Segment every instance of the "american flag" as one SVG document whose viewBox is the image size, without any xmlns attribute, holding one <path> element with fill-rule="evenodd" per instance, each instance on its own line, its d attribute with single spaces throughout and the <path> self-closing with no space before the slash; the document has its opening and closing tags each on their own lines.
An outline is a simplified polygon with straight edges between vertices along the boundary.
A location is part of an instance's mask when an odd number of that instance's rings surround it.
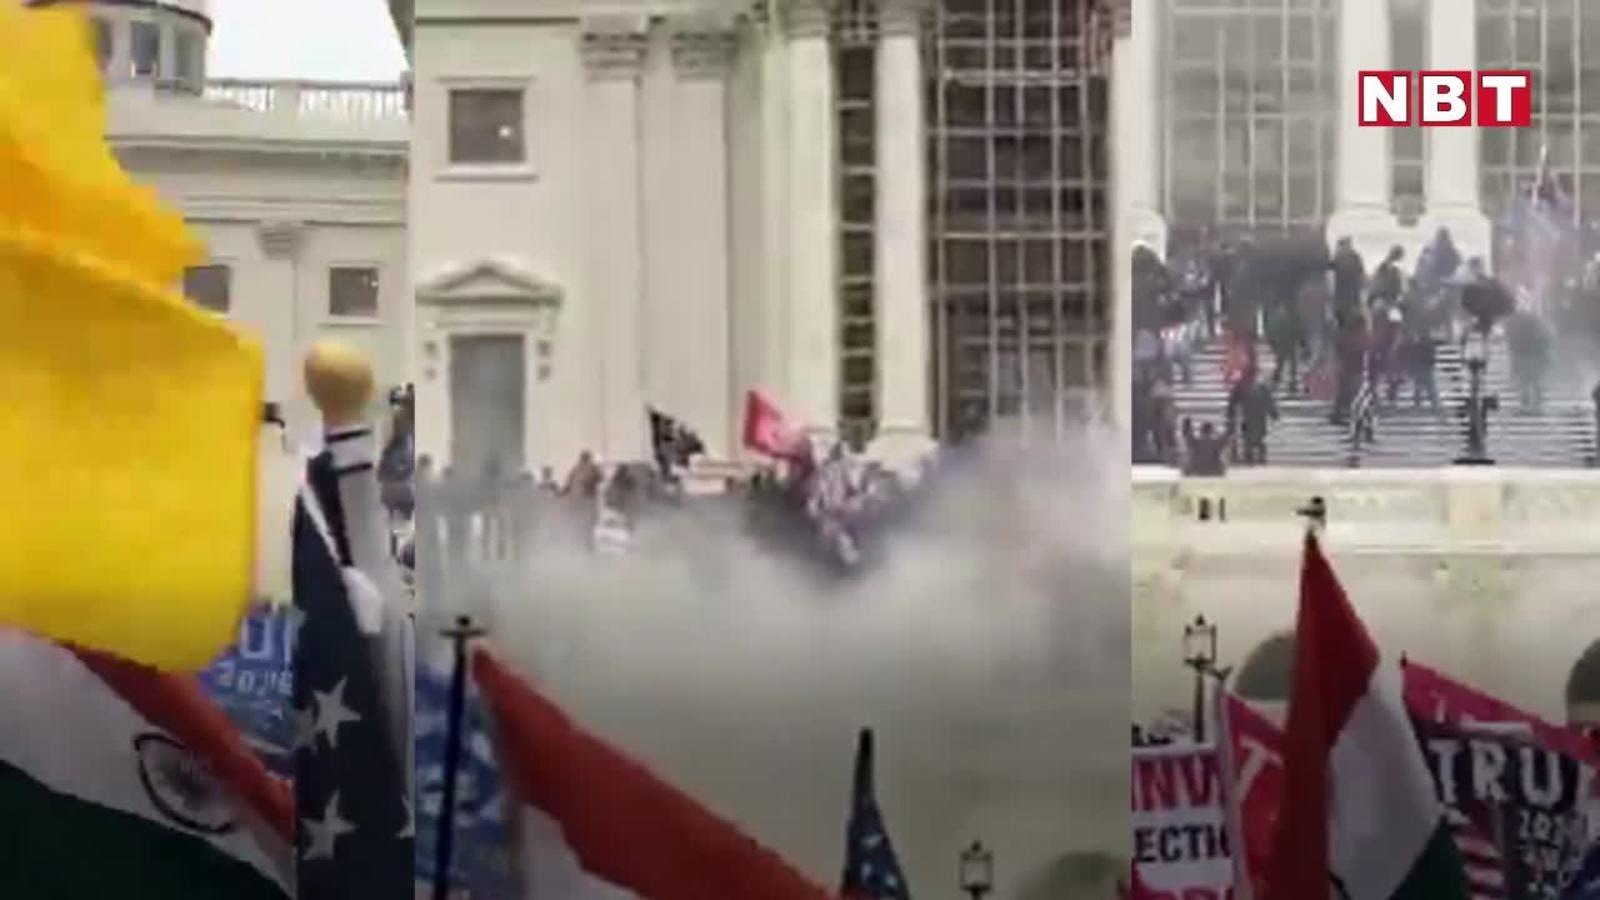
<svg viewBox="0 0 1600 900">
<path fill-rule="evenodd" d="M 847 848 L 840 893 L 845 900 L 910 900 L 909 889 L 888 836 L 875 793 L 873 772 L 874 764 L 874 743 L 872 729 L 862 729 L 859 735 L 854 778 L 852 810 L 847 829 Z"/>
<path fill-rule="evenodd" d="M 1491 836 L 1486 834 L 1467 816 L 1453 808 L 1447 808 L 1446 813 L 1458 851 L 1461 857 L 1468 886 L 1470 900 L 1510 900 L 1506 882 L 1506 865 L 1497 843 Z"/>
<path fill-rule="evenodd" d="M 384 579 L 375 571 L 361 572 L 353 564 L 364 541 L 358 525 L 379 516 L 371 432 L 360 430 L 328 436 L 329 449 L 308 461 L 306 482 L 297 501 L 293 527 L 293 596 L 300 623 L 294 658 L 293 712 L 295 753 L 297 900 L 345 900 L 349 898 L 404 898 L 413 896 L 413 850 L 408 751 L 396 737 L 405 732 L 408 691 L 395 692 L 390 675 L 393 642 L 406 639 L 404 615 L 385 601 L 374 584 Z M 349 507 L 345 498 L 364 498 L 372 509 Z"/>
</svg>

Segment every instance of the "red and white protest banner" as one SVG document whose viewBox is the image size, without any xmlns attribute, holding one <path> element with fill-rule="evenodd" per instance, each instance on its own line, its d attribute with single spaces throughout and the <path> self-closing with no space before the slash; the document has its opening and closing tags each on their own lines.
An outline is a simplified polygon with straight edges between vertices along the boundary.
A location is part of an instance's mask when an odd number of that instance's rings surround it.
<svg viewBox="0 0 1600 900">
<path fill-rule="evenodd" d="M 1236 857 L 1237 896 L 1243 900 L 1262 894 L 1283 788 L 1284 770 L 1281 750 L 1282 732 L 1272 721 L 1232 694 L 1219 691 L 1217 709 L 1225 798 L 1234 798 L 1226 812 L 1231 819 L 1229 831 L 1239 848 Z"/>
<path fill-rule="evenodd" d="M 1211 746 L 1169 746 L 1134 748 L 1132 762 L 1132 811 L 1134 864 L 1142 897 L 1152 900 L 1231 900 L 1235 868 L 1230 854 L 1217 755 Z"/>
</svg>

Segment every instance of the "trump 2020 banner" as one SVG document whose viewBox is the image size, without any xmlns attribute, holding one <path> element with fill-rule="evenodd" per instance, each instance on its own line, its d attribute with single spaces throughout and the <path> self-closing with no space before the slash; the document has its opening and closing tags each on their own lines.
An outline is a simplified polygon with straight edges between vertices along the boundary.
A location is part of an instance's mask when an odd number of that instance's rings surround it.
<svg viewBox="0 0 1600 900">
<path fill-rule="evenodd" d="M 1503 885 L 1508 897 L 1555 900 L 1576 869 L 1586 844 L 1587 826 L 1584 814 L 1586 799 L 1593 796 L 1593 769 L 1523 735 L 1484 733 L 1473 728 L 1419 719 L 1414 722 L 1453 827 L 1470 883 L 1477 889 Z"/>
<path fill-rule="evenodd" d="M 284 608 L 255 610 L 241 622 L 238 641 L 198 676 L 202 686 L 240 730 L 246 742 L 262 759 L 271 773 L 284 778 L 292 778 L 293 733 L 288 715 L 293 689 L 292 665 L 294 636 L 292 609 Z"/>
<path fill-rule="evenodd" d="M 1234 876 L 1217 756 L 1211 746 L 1161 746 L 1134 748 L 1132 759 L 1132 813 L 1134 861 L 1145 895 L 1154 900 L 1231 900 Z"/>
</svg>

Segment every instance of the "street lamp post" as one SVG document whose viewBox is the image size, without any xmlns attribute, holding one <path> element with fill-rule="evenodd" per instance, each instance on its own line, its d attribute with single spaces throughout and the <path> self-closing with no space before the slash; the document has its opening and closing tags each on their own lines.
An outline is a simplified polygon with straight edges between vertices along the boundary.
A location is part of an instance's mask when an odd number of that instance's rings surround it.
<svg viewBox="0 0 1600 900">
<path fill-rule="evenodd" d="M 983 900 L 993 889 L 993 875 L 994 863 L 993 854 L 979 841 L 975 840 L 960 856 L 959 876 L 960 888 L 974 900 Z"/>
<path fill-rule="evenodd" d="M 1194 622 L 1185 626 L 1183 636 L 1184 664 L 1194 670 L 1193 728 L 1194 742 L 1199 745 L 1205 741 L 1205 681 L 1208 675 L 1214 674 L 1217 655 L 1217 627 L 1198 614 Z"/>
</svg>

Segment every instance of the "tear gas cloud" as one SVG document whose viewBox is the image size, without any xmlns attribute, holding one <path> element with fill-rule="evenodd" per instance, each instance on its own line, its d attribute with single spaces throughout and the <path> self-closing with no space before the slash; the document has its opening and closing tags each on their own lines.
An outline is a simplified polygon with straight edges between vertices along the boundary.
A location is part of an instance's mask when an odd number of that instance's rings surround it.
<svg viewBox="0 0 1600 900">
<path fill-rule="evenodd" d="M 997 440 L 957 473 L 941 473 L 937 499 L 893 535 L 882 559 L 860 577 L 834 582 L 743 534 L 740 502 L 703 501 L 646 518 L 634 554 L 615 558 L 544 543 L 523 563 L 487 570 L 488 617 L 495 645 L 585 724 L 635 755 L 827 884 L 835 883 L 842 860 L 855 729 L 876 729 L 878 791 L 898 853 L 918 898 L 955 897 L 959 849 L 979 837 L 996 852 L 997 897 L 1061 896 L 1063 856 L 1097 852 L 1125 860 L 1129 673 L 1128 475 L 1115 437 L 1085 431 L 1060 444 L 1030 452 Z"/>
</svg>

